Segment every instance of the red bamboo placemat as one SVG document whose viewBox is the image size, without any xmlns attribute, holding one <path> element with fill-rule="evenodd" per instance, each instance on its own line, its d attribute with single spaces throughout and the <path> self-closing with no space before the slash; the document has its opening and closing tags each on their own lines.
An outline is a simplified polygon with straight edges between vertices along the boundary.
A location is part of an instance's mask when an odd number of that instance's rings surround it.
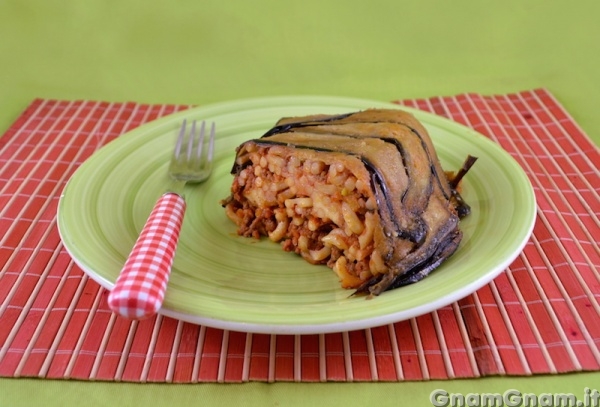
<svg viewBox="0 0 600 407">
<path fill-rule="evenodd" d="M 67 180 L 85 159 L 107 142 L 141 124 L 189 106 L 81 101 L 35 100 L 0 140 L 0 376 L 155 382 L 326 381 L 393 381 L 462 378 L 492 375 L 523 375 L 600 369 L 600 251 L 599 247 L 600 225 L 600 151 L 549 91 L 541 89 L 505 95 L 484 96 L 476 94 L 397 101 L 459 121 L 496 141 L 521 164 L 533 184 L 539 209 L 533 235 L 520 256 L 496 279 L 469 297 L 429 314 L 401 322 L 365 330 L 317 335 L 282 335 L 248 334 L 195 325 L 160 316 L 140 322 L 125 321 L 111 313 L 106 304 L 106 291 L 82 273 L 62 247 L 56 224 L 57 203 Z"/>
</svg>

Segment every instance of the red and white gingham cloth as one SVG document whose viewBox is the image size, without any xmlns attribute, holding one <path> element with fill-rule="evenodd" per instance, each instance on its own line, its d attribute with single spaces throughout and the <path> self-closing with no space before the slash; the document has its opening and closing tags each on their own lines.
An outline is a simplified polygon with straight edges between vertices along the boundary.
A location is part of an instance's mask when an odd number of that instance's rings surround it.
<svg viewBox="0 0 600 407">
<path fill-rule="evenodd" d="M 163 302 L 177 245 L 186 205 L 184 200 L 181 196 L 174 193 L 166 193 L 157 201 L 120 274 L 108 298 L 108 304 L 113 311 L 127 318 L 142 319 L 152 316 L 159 310 Z"/>
</svg>

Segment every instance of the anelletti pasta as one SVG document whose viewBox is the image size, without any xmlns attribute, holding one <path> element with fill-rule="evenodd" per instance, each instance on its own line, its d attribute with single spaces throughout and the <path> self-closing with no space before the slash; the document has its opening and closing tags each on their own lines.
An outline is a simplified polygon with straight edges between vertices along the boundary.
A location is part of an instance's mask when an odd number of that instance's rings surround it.
<svg viewBox="0 0 600 407">
<path fill-rule="evenodd" d="M 474 161 L 471 157 L 457 175 L 444 172 L 426 130 L 414 116 L 400 109 L 372 109 L 340 115 L 318 115 L 282 119 L 259 139 L 246 141 L 237 148 L 230 196 L 222 201 L 226 214 L 237 226 L 239 235 L 257 238 L 264 236 L 281 244 L 284 250 L 297 253 L 312 264 L 325 264 L 336 272 L 342 287 L 373 295 L 421 280 L 456 250 L 462 238 L 458 220 L 471 210 L 460 197 L 458 190 L 459 181 Z"/>
</svg>

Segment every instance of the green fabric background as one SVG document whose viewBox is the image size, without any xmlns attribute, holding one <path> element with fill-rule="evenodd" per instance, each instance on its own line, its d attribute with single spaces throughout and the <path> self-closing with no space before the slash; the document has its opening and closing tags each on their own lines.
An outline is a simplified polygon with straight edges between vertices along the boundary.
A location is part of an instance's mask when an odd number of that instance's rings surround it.
<svg viewBox="0 0 600 407">
<path fill-rule="evenodd" d="M 250 97 L 299 94 L 349 96 L 387 101 L 405 98 L 475 92 L 486 94 L 511 92 L 538 87 L 548 87 L 596 143 L 600 145 L 600 79 L 600 1 L 494 1 L 314 0 L 292 1 L 260 0 L 185 0 L 177 1 L 155 0 L 0 0 L 0 134 L 4 132 L 34 97 L 42 98 L 201 104 Z M 600 388 L 600 373 L 583 373 L 570 375 L 399 383 L 343 383 L 309 384 L 275 383 L 174 385 L 101 383 L 28 379 L 0 379 L 0 406 L 212 405 L 240 403 L 260 406 L 329 405 L 427 406 L 430 391 L 439 387 L 451 392 L 501 392 L 512 387 L 524 392 L 572 392 L 582 398 L 584 386 Z"/>
</svg>

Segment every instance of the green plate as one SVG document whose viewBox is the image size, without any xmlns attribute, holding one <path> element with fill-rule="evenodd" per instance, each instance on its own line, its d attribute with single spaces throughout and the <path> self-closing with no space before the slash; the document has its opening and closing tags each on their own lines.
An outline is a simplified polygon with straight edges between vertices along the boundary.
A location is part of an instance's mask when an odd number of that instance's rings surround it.
<svg viewBox="0 0 600 407">
<path fill-rule="evenodd" d="M 528 178 L 512 157 L 489 139 L 459 124 L 425 112 L 409 109 L 428 128 L 444 168 L 448 170 L 458 169 L 467 154 L 478 156 L 479 160 L 464 180 L 464 198 L 472 206 L 472 214 L 461 223 L 464 238 L 457 252 L 432 274 L 419 283 L 387 292 L 372 300 L 350 296 L 351 291 L 341 289 L 334 273 L 324 266 L 313 266 L 267 239 L 260 241 L 236 236 L 234 225 L 226 217 L 219 201 L 228 195 L 232 177 L 230 173 L 236 146 L 247 139 L 259 137 L 281 117 L 320 113 L 343 113 L 371 107 L 396 108 L 400 106 L 374 101 L 333 97 L 296 96 L 243 100 L 211 105 L 180 112 L 144 125 L 116 139 L 98 151 L 79 168 L 66 186 L 59 204 L 58 227 L 65 247 L 84 272 L 107 289 L 111 288 L 152 207 L 168 182 L 167 169 L 170 151 L 183 118 L 215 121 L 217 130 L 215 163 L 212 177 L 202 185 L 186 187 L 187 210 L 162 314 L 195 323 L 226 329 L 250 332 L 296 334 L 344 331 L 382 325 L 417 316 L 445 306 L 470 294 L 496 277 L 518 256 L 532 232 L 536 211 L 535 198 Z"/>
</svg>

